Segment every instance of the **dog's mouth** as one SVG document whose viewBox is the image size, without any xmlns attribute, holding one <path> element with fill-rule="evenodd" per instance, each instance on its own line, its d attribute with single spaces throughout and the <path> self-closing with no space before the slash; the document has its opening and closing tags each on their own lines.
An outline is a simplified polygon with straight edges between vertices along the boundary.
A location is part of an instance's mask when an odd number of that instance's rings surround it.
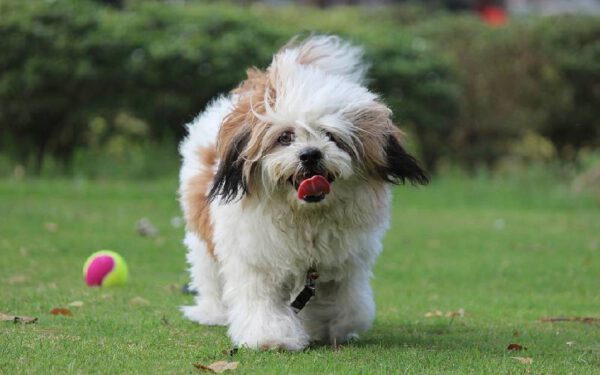
<svg viewBox="0 0 600 375">
<path fill-rule="evenodd" d="M 334 180 L 333 176 L 326 174 L 322 174 L 314 172 L 308 172 L 303 174 L 290 177 L 289 181 L 297 191 L 297 198 L 308 203 L 316 203 L 322 201 L 326 195 L 330 193 L 331 188 L 331 184 Z"/>
</svg>

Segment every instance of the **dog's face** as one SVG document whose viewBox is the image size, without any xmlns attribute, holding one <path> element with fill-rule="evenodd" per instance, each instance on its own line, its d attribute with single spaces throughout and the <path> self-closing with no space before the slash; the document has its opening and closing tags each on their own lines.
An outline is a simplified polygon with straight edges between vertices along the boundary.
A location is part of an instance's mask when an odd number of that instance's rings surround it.
<svg viewBox="0 0 600 375">
<path fill-rule="evenodd" d="M 267 71 L 249 70 L 248 77 L 235 92 L 235 106 L 220 128 L 217 147 L 220 162 L 209 198 L 221 197 L 225 203 L 245 195 L 262 199 L 276 199 L 280 197 L 294 203 L 321 204 L 335 199 L 335 194 L 327 195 L 338 187 L 367 181 L 427 183 L 427 176 L 413 157 L 406 153 L 400 143 L 401 132 L 390 122 L 391 111 L 361 84 L 363 70 L 362 66 L 337 67 L 334 71 L 319 58 L 319 51 L 329 47 L 325 44 L 314 46 L 305 45 L 286 47 L 276 55 Z"/>
<path fill-rule="evenodd" d="M 330 126 L 315 121 L 308 125 L 300 120 L 292 124 L 283 124 L 273 125 L 268 131 L 271 142 L 270 150 L 261 157 L 260 176 L 262 184 L 268 192 L 276 194 L 277 190 L 297 192 L 302 182 L 314 176 L 322 176 L 326 181 L 325 185 L 331 184 L 336 180 L 350 179 L 354 173 L 353 161 L 350 150 L 344 146 L 342 139 L 346 134 L 339 134 Z M 318 186 L 302 198 L 305 202 L 314 203 L 319 202 L 325 198 L 326 193 L 320 190 L 327 188 Z"/>
</svg>

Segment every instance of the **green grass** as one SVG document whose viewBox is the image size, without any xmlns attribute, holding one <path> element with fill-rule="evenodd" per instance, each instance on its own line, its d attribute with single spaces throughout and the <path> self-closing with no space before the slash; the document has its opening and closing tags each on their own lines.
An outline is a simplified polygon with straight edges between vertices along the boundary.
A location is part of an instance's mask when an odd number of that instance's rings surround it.
<svg viewBox="0 0 600 375">
<path fill-rule="evenodd" d="M 146 182 L 96 182 L 63 180 L 1 181 L 0 190 L 0 312 L 39 317 L 38 323 L 24 326 L 0 321 L 0 373 L 195 373 L 194 362 L 209 364 L 217 360 L 240 361 L 236 373 L 341 373 L 510 373 L 577 374 L 600 373 L 600 324 L 539 322 L 542 316 L 600 316 L 600 203 L 589 197 L 575 196 L 554 183 L 511 180 L 442 178 L 426 188 L 401 187 L 396 190 L 392 226 L 376 268 L 373 282 L 378 308 L 375 326 L 358 341 L 333 352 L 330 347 L 318 347 L 300 353 L 256 352 L 243 349 L 231 357 L 222 353 L 231 347 L 224 329 L 199 326 L 184 320 L 176 308 L 193 300 L 178 290 L 187 279 L 182 240 L 183 229 L 171 227 L 170 219 L 180 214 L 175 197 L 176 181 Z M 118 250 L 128 260 L 132 279 L 128 287 L 112 289 L 87 288 L 82 281 L 81 267 L 88 254 L 103 248 Z M 143 238 L 136 233 L 135 222 L 146 216 L 161 230 L 157 238 Z M 52 316 L 50 309 L 65 306 L 73 301 L 84 301 L 83 307 L 71 307 L 73 317 Z M 464 308 L 464 318 L 424 317 L 431 310 L 454 311 Z M 519 343 L 529 349 L 520 353 L 505 350 L 509 343 Z M 532 357 L 532 365 L 522 364 L 510 357 Z M 145 299 L 149 304 L 132 304 L 136 296 Z M 48 231 L 45 223 L 57 223 L 57 231 Z"/>
</svg>

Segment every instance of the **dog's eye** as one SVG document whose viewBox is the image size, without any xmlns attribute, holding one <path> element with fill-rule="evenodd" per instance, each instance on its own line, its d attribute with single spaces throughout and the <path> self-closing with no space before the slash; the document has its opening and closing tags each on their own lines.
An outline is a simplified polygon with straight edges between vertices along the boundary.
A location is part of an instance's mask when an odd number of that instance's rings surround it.
<svg viewBox="0 0 600 375">
<path fill-rule="evenodd" d="M 295 135 L 294 134 L 292 131 L 285 131 L 279 136 L 278 140 L 279 144 L 286 146 L 290 145 L 294 140 Z"/>
<path fill-rule="evenodd" d="M 330 132 L 326 132 L 325 134 L 329 140 L 335 143 L 337 143 L 337 140 L 334 135 Z"/>
</svg>

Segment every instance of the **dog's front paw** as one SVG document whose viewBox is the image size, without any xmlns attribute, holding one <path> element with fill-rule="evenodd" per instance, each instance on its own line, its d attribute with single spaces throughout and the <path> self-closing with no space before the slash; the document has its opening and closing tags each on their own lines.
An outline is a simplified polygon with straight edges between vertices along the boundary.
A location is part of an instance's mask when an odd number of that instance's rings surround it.
<svg viewBox="0 0 600 375">
<path fill-rule="evenodd" d="M 308 346 L 309 342 L 308 337 L 300 336 L 293 337 L 288 335 L 283 334 L 272 337 L 267 336 L 257 337 L 253 337 L 237 345 L 246 346 L 255 349 L 266 350 L 270 350 L 274 349 L 278 350 L 295 351 L 301 350 Z"/>
<path fill-rule="evenodd" d="M 241 325 L 232 324 L 229 329 L 229 333 L 233 342 L 239 346 L 245 346 L 250 348 L 263 350 L 276 349 L 291 351 L 296 351 L 301 350 L 308 346 L 309 342 L 309 337 L 301 325 L 297 320 L 289 318 L 270 320 L 266 319 L 261 322 L 247 322 L 247 324 Z"/>
</svg>

